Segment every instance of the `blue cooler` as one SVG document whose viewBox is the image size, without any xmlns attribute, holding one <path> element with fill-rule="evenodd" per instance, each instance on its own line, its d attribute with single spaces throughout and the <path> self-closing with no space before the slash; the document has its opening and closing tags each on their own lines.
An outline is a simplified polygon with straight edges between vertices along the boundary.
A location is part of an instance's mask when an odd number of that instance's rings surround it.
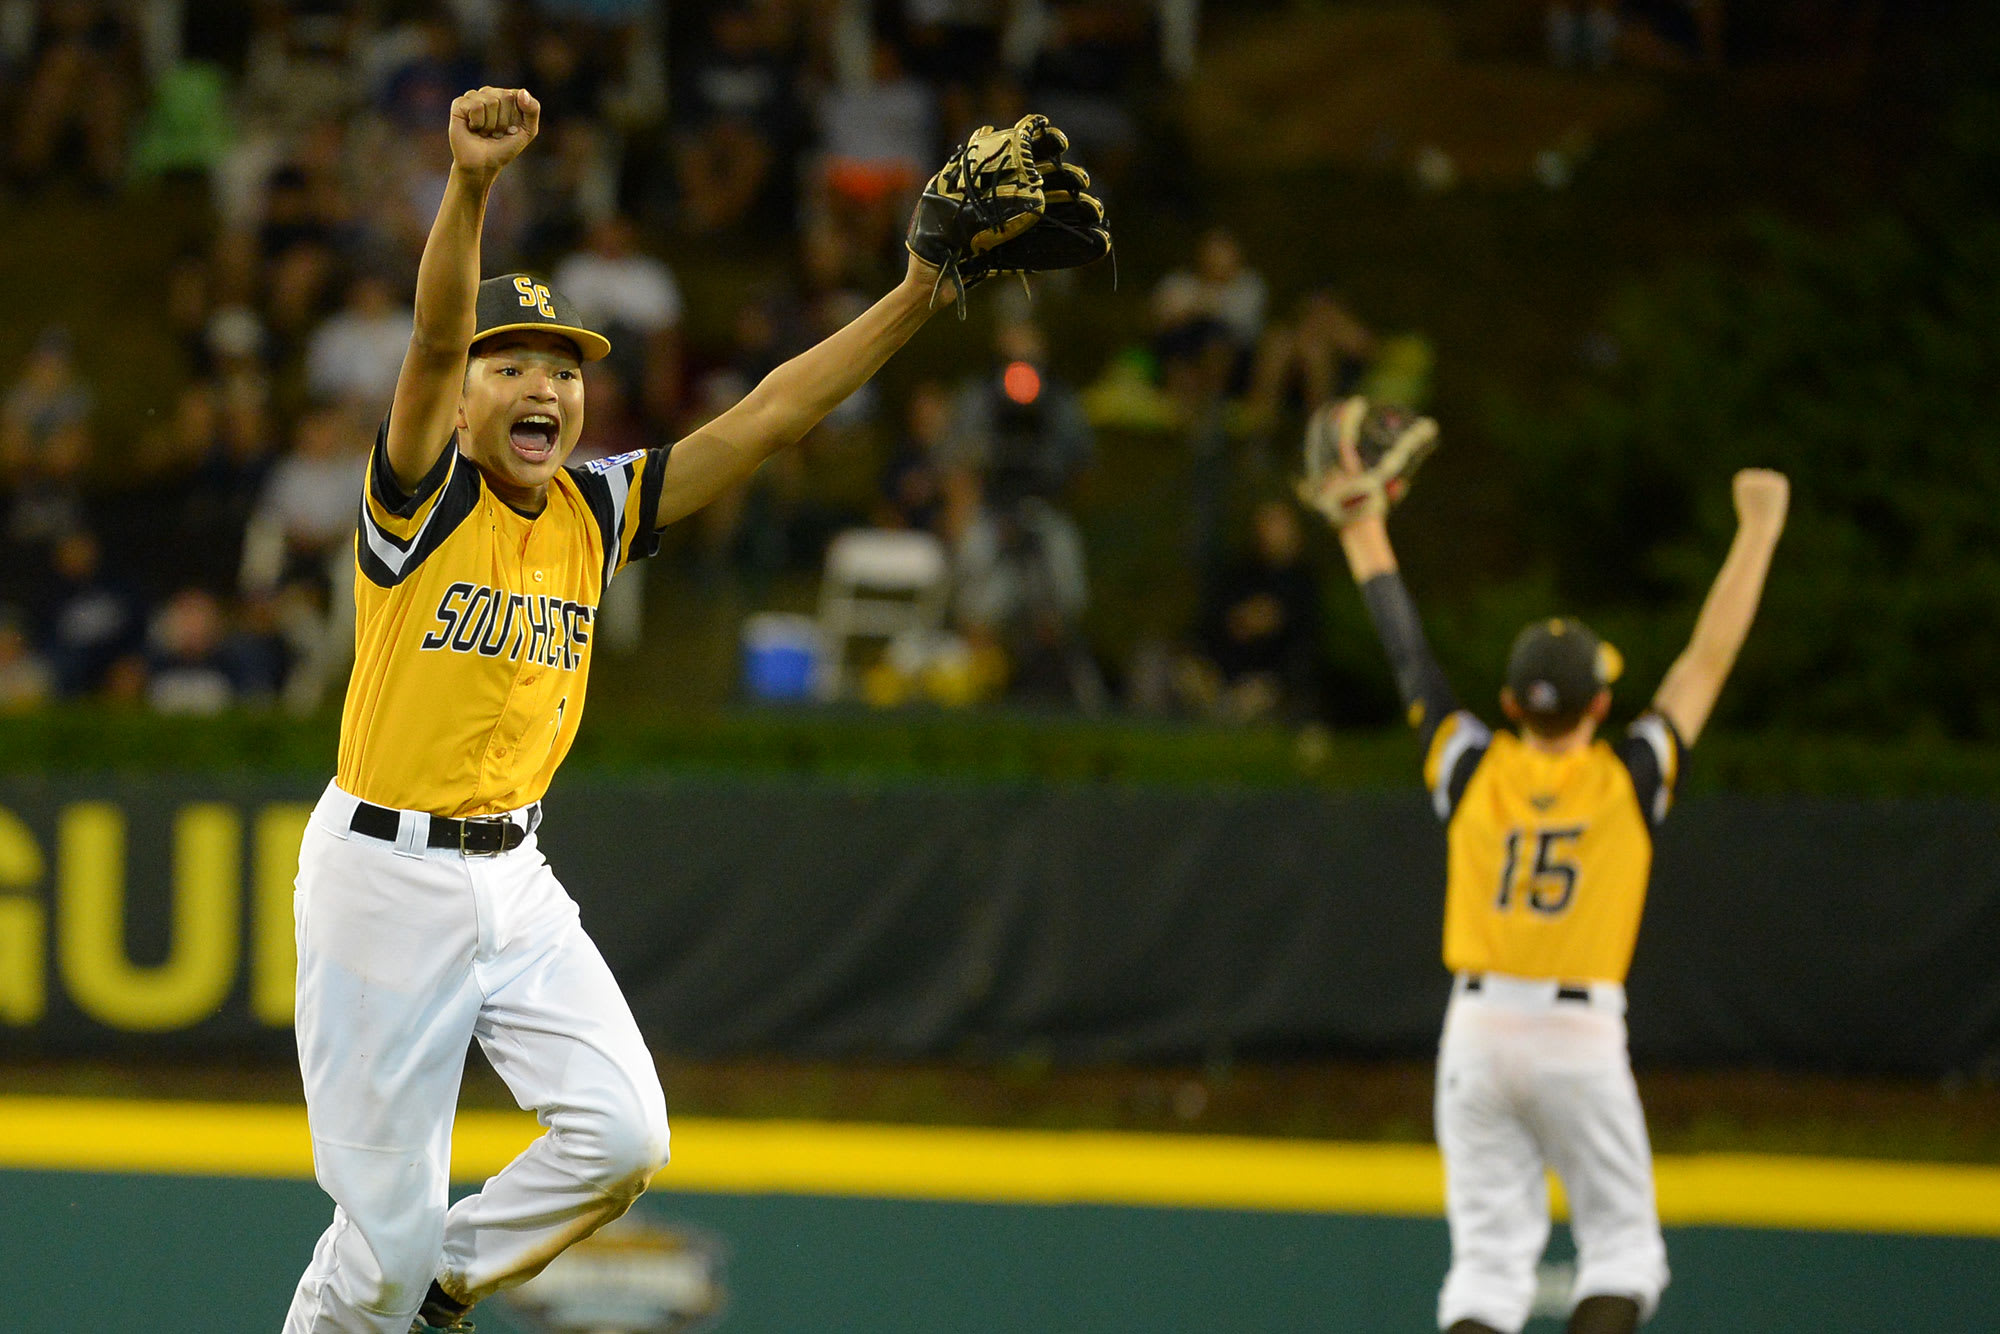
<svg viewBox="0 0 2000 1334">
<path fill-rule="evenodd" d="M 819 624 L 811 617 L 791 613 L 764 612 L 746 617 L 741 634 L 742 684 L 745 695 L 752 700 L 774 702 L 807 700 L 813 698 L 813 686 L 821 655 Z"/>
</svg>

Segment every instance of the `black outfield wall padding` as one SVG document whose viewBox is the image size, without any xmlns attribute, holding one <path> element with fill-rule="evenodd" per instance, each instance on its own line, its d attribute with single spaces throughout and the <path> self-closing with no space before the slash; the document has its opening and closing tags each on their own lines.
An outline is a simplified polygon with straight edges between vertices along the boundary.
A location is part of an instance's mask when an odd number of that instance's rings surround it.
<svg viewBox="0 0 2000 1334">
<path fill-rule="evenodd" d="M 1328 1055 L 1419 1055 L 1432 1048 L 1448 985 L 1439 960 L 1444 838 L 1421 794 L 834 782 L 693 777 L 561 782 L 549 802 L 540 840 L 656 1044 L 691 1057 L 754 1053 L 897 1059 L 1041 1053 L 1062 1061 L 1142 1061 Z M 1702 797 L 1685 800 L 1660 835 L 1655 883 L 1630 987 L 1634 1048 L 1640 1060 L 1928 1074 L 1987 1067 L 2000 1056 L 2000 801 Z M 289 1050 L 290 880 L 310 784 L 64 778 L 0 782 L 0 1051 L 13 1054 L 169 1050 L 283 1055 Z"/>
</svg>

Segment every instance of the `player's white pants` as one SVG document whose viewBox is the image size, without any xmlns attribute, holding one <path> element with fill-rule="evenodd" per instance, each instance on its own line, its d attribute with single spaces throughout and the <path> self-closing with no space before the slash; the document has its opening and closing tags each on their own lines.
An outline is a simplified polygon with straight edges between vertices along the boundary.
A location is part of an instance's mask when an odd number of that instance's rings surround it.
<svg viewBox="0 0 2000 1334">
<path fill-rule="evenodd" d="M 296 1029 L 318 1180 L 338 1206 L 294 1295 L 285 1334 L 405 1334 L 434 1276 L 455 1296 L 473 1301 L 534 1276 L 559 1252 L 625 1212 L 668 1158 L 667 1112 L 655 1067 L 622 994 L 532 837 L 510 853 L 480 858 L 415 846 L 412 852 L 347 830 L 355 799 L 331 786 L 316 808 L 303 842 L 295 905 L 299 962 Z M 468 1043 L 475 1037 L 522 1107 L 534 1110 L 549 1130 L 481 1190 L 446 1211 L 450 1134 Z"/>
<path fill-rule="evenodd" d="M 1478 993 L 1468 993 L 1461 978 L 1447 1013 L 1438 1062 L 1435 1106 L 1436 1134 L 1445 1164 L 1452 1265 L 1439 1297 L 1439 1328 L 1467 1318 L 1511 1334 L 1528 1319 L 1536 1288 L 1535 1270 L 1549 1235 L 1548 1168 L 1564 1182 L 1578 1254 L 1574 1301 L 1598 1294 L 1633 1297 L 1649 1319 L 1669 1276 L 1658 1222 L 1647 1133 L 1629 1063 L 1622 987 L 1593 983 L 1589 1002 L 1556 999 L 1556 983 L 1486 974 Z"/>
</svg>

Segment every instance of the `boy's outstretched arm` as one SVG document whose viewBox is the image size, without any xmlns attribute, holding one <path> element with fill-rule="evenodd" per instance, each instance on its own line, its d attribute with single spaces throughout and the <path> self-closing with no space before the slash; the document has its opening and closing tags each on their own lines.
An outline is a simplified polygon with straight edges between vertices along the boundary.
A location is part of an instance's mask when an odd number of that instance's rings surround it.
<svg viewBox="0 0 2000 1334">
<path fill-rule="evenodd" d="M 1390 661 L 1409 723 L 1418 730 L 1427 755 L 1436 729 L 1459 708 L 1454 692 L 1429 647 L 1418 612 L 1402 580 L 1383 517 L 1368 517 L 1351 521 L 1338 530 L 1342 548 L 1377 633 Z"/>
<path fill-rule="evenodd" d="M 387 457 L 398 484 L 406 491 L 416 489 L 453 436 L 470 343 L 476 330 L 476 305 L 480 274 L 480 243 L 488 192 L 501 171 L 537 136 L 540 105 L 526 90 L 484 87 L 453 100 L 448 134 L 453 160 L 442 201 L 419 263 L 412 337 L 398 377 L 386 438 Z"/>
<path fill-rule="evenodd" d="M 1688 645 L 1669 670 L 1653 698 L 1653 707 L 1673 725 L 1684 745 L 1692 747 L 1705 724 L 1744 641 L 1758 606 L 1773 552 L 1782 533 L 1788 508 L 1789 484 L 1785 475 L 1768 469 L 1745 469 L 1735 474 L 1732 485 L 1739 526 L 1732 545 L 1704 603 Z"/>
<path fill-rule="evenodd" d="M 1300 485 L 1300 499 L 1336 528 L 1349 567 L 1392 666 L 1408 720 L 1419 732 L 1427 757 L 1438 728 L 1459 709 L 1457 699 L 1430 649 L 1418 613 L 1404 585 L 1385 524 L 1393 496 L 1404 494 L 1421 452 L 1398 463 L 1393 455 L 1377 464 L 1372 496 L 1355 488 L 1370 479 L 1359 440 L 1370 407 L 1365 399 L 1354 398 L 1322 408 L 1307 429 L 1307 477 Z M 1404 427 L 1405 438 L 1420 438 L 1426 451 L 1435 444 L 1435 426 L 1426 419 L 1414 419 Z M 1384 468 L 1399 466 L 1404 470 L 1385 487 L 1381 474 Z"/>
</svg>

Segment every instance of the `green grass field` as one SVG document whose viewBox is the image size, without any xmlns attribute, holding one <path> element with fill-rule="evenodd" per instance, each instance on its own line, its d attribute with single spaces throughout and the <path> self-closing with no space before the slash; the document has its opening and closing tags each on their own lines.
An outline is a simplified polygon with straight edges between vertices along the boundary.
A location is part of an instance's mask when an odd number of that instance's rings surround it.
<svg viewBox="0 0 2000 1334">
<path fill-rule="evenodd" d="M 628 1225 L 552 1267 L 540 1295 L 596 1329 L 713 1328 L 738 1334 L 1112 1332 L 1426 1330 L 1446 1252 L 1435 1157 L 1424 1147 L 1121 1133 L 1004 1131 L 684 1118 L 676 1128 L 676 1159 Z M 8 1334 L 111 1328 L 180 1332 L 274 1328 L 330 1206 L 311 1180 L 301 1111 L 293 1105 L 0 1098 L 0 1286 Z M 1670 1334 L 1727 1331 L 1949 1332 L 1987 1330 L 2000 1293 L 2000 1170 L 1746 1155 L 1664 1155 L 1658 1173 L 1676 1281 L 1652 1329 Z M 476 1182 L 536 1132 L 522 1113 L 471 1112 L 460 1117 L 454 1176 Z M 549 1328 L 523 1303 L 499 1299 L 481 1309 L 481 1331 L 526 1334 Z M 618 1302 L 709 1313 L 707 1325 L 616 1323 Z M 1567 1242 L 1559 1231 L 1546 1272 L 1549 1310 L 1559 1309 Z"/>
</svg>

